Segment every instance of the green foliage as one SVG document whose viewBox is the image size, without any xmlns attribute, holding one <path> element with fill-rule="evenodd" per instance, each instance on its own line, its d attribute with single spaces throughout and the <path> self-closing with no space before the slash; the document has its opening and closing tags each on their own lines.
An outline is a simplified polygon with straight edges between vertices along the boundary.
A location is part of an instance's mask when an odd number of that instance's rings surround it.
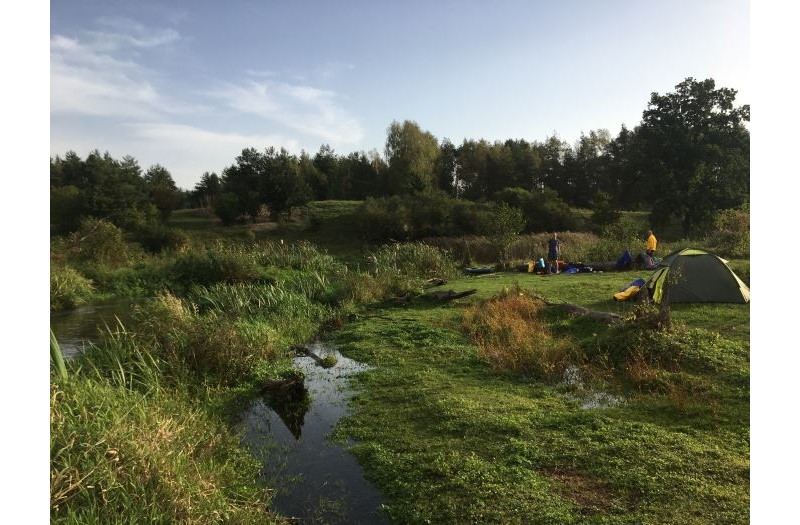
<svg viewBox="0 0 800 525">
<path fill-rule="evenodd" d="M 502 266 L 506 266 L 509 261 L 509 249 L 511 245 L 523 228 L 525 223 L 521 210 L 501 202 L 493 211 L 493 215 L 491 220 L 489 233 L 493 243 L 497 246 L 499 254 L 499 262 Z"/>
<path fill-rule="evenodd" d="M 186 248 L 189 243 L 189 238 L 187 234 L 181 230 L 175 228 L 171 228 L 155 222 L 150 222 L 137 229 L 134 234 L 134 239 L 147 251 L 153 253 L 158 253 L 166 249 L 173 250 L 180 250 Z"/>
<path fill-rule="evenodd" d="M 50 187 L 50 222 L 54 230 L 60 233 L 64 233 L 74 231 L 79 227 L 82 210 L 82 203 L 80 190 L 76 186 L 70 185 L 57 187 Z"/>
<path fill-rule="evenodd" d="M 94 292 L 93 282 L 82 275 L 72 267 L 52 264 L 50 268 L 50 309 L 51 311 L 74 307 L 86 303 L 92 296 Z"/>
<path fill-rule="evenodd" d="M 507 188 L 492 195 L 494 200 L 521 209 L 525 218 L 524 232 L 535 232 L 577 230 L 580 225 L 579 221 L 572 210 L 558 195 L 555 191 L 547 189 L 532 192 L 519 188 Z"/>
<path fill-rule="evenodd" d="M 117 522 L 140 523 L 214 523 L 218 522 L 261 523 L 274 520 L 267 507 L 268 495 L 251 483 L 258 475 L 259 465 L 247 452 L 238 447 L 238 441 L 219 419 L 203 411 L 196 401 L 178 392 L 145 393 L 93 378 L 79 377 L 50 386 L 50 495 L 51 523 L 104 523 Z"/>
<path fill-rule="evenodd" d="M 128 259 L 128 250 L 121 230 L 109 221 L 90 217 L 83 220 L 79 230 L 70 235 L 70 239 L 78 259 L 110 267 L 117 267 L 125 264 Z"/>
<path fill-rule="evenodd" d="M 620 211 L 614 206 L 610 195 L 605 192 L 598 192 L 592 200 L 591 205 L 592 210 L 591 221 L 592 228 L 597 232 L 601 232 L 605 228 L 619 222 L 621 215 Z"/>
<path fill-rule="evenodd" d="M 265 274 L 259 264 L 260 254 L 253 250 L 236 245 L 229 245 L 220 244 L 203 250 L 197 250 L 180 254 L 175 260 L 172 266 L 172 276 L 175 281 L 187 286 L 194 284 L 204 285 L 222 282 L 230 283 L 252 281 L 264 278 Z"/>
<path fill-rule="evenodd" d="M 240 199 L 234 192 L 223 192 L 214 200 L 214 212 L 225 225 L 230 225 L 244 213 L 244 209 Z"/>
<path fill-rule="evenodd" d="M 387 131 L 387 137 L 385 151 L 388 167 L 387 185 L 390 194 L 424 193 L 432 191 L 436 187 L 435 172 L 435 166 L 439 151 L 438 143 L 436 139 L 431 133 L 423 131 L 416 122 L 406 120 L 402 124 L 393 120 Z"/>
<path fill-rule="evenodd" d="M 749 133 L 744 123 L 750 120 L 750 105 L 734 107 L 737 91 L 727 88 L 716 89 L 714 79 L 697 81 L 690 77 L 674 87 L 676 91 L 662 95 L 653 93 L 633 142 L 631 168 L 647 175 L 648 180 L 646 196 L 652 207 L 651 220 L 656 227 L 662 226 L 672 217 L 680 218 L 685 234 L 697 233 L 710 223 L 717 210 L 736 207 L 749 201 Z"/>
<path fill-rule="evenodd" d="M 369 199 L 362 204 L 357 213 L 357 225 L 359 230 L 366 239 L 377 242 L 391 240 L 411 240 L 437 236 L 482 233 L 490 229 L 491 219 L 491 212 L 488 207 L 469 202 L 449 198 L 441 194 L 399 196 Z"/>
<path fill-rule="evenodd" d="M 63 355 L 55 335 L 51 328 L 50 333 L 50 353 L 51 363 L 56 367 L 56 375 L 59 381 L 66 381 L 68 377 Z"/>
<path fill-rule="evenodd" d="M 717 254 L 729 257 L 749 257 L 750 249 L 750 222 L 749 205 L 740 208 L 724 210 L 717 213 L 714 220 L 714 229 L 709 237 L 708 242 Z"/>
</svg>

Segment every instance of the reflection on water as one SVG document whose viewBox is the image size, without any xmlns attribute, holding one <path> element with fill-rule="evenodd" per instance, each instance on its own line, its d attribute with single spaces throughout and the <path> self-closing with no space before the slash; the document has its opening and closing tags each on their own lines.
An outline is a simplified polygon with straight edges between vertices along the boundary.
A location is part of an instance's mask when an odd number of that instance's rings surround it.
<svg viewBox="0 0 800 525">
<path fill-rule="evenodd" d="M 133 324 L 132 314 L 134 305 L 142 300 L 127 298 L 91 305 L 87 305 L 68 310 L 52 313 L 50 317 L 50 325 L 66 358 L 73 357 L 82 350 L 85 344 L 90 341 L 97 341 L 100 331 L 104 329 L 106 325 L 113 328 L 117 325 L 117 318 L 127 328 Z"/>
<path fill-rule="evenodd" d="M 332 443 L 327 439 L 339 419 L 348 413 L 347 402 L 353 395 L 347 385 L 347 378 L 359 372 L 367 370 L 367 366 L 342 356 L 339 352 L 320 343 L 311 346 L 311 350 L 321 357 L 332 355 L 338 359 L 336 365 L 328 369 L 316 366 L 313 359 L 305 356 L 294 358 L 294 365 L 304 373 L 308 396 L 292 407 L 275 403 L 274 398 L 266 397 L 254 400 L 242 415 L 241 427 L 244 443 L 263 462 L 262 477 L 269 486 L 278 488 L 273 500 L 273 508 L 281 514 L 299 519 L 303 522 L 314 522 L 360 524 L 389 523 L 380 509 L 381 496 L 378 490 L 364 478 L 362 470 L 355 459 L 342 444 Z"/>
</svg>

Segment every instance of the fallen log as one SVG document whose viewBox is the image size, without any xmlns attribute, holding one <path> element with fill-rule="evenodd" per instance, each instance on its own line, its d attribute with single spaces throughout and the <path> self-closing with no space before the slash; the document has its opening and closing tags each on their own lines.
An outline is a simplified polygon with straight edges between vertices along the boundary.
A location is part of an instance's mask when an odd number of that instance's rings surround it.
<svg viewBox="0 0 800 525">
<path fill-rule="evenodd" d="M 576 315 L 582 315 L 607 324 L 614 324 L 622 322 L 623 318 L 619 315 L 614 313 L 597 311 L 587 309 L 587 308 L 568 303 L 554 303 L 550 302 L 538 295 L 534 295 L 534 297 L 540 300 L 547 306 L 559 308 L 569 313 Z"/>
<path fill-rule="evenodd" d="M 472 295 L 477 293 L 477 289 L 473 289 L 462 292 L 455 292 L 454 290 L 442 291 L 438 291 L 428 292 L 421 295 L 421 298 L 428 300 L 448 301 L 465 297 Z"/>
</svg>

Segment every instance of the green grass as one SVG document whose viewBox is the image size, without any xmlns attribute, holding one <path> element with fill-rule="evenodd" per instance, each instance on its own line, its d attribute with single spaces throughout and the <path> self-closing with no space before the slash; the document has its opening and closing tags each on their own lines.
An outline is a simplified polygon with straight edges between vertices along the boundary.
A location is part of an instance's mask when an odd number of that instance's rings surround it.
<svg viewBox="0 0 800 525">
<path fill-rule="evenodd" d="M 345 327 L 335 338 L 344 354 L 376 366 L 357 380 L 361 391 L 353 414 L 338 431 L 358 440 L 353 450 L 386 497 L 388 512 L 396 521 L 406 523 L 746 523 L 749 519 L 749 368 L 748 359 L 749 307 L 745 305 L 683 305 L 674 307 L 673 319 L 689 328 L 686 364 L 680 372 L 661 372 L 675 387 L 671 392 L 636 390 L 610 375 L 590 382 L 624 399 L 623 404 L 603 409 L 581 410 L 575 390 L 562 384 L 545 384 L 521 375 L 495 373 L 477 356 L 476 348 L 460 326 L 464 309 L 519 283 L 525 293 L 535 293 L 554 301 L 572 302 L 599 310 L 628 313 L 633 306 L 613 302 L 610 295 L 635 278 L 646 277 L 648 272 L 593 275 L 565 275 L 545 277 L 523 274 L 463 278 L 447 284 L 454 289 L 477 288 L 478 293 L 460 304 L 387 307 Z M 586 319 L 553 312 L 547 314 L 553 333 L 585 349 L 611 335 L 606 327 Z"/>
<path fill-rule="evenodd" d="M 51 380 L 51 478 L 55 478 L 53 520 L 59 522 L 124 520 L 197 523 L 273 521 L 264 491 L 256 485 L 255 467 L 229 436 L 229 418 L 256 378 L 275 375 L 286 369 L 285 349 L 324 328 L 350 319 L 334 337 L 345 355 L 376 366 L 359 378 L 353 415 L 337 428 L 338 435 L 356 438 L 355 454 L 384 493 L 389 514 L 398 522 L 430 523 L 740 523 L 749 519 L 749 305 L 675 305 L 672 321 L 687 328 L 664 336 L 610 328 L 547 308 L 542 315 L 548 331 L 579 358 L 586 388 L 536 380 L 522 372 L 493 371 L 463 326 L 465 309 L 501 293 L 526 293 L 628 316 L 634 304 L 613 302 L 612 295 L 649 271 L 548 276 L 519 273 L 454 278 L 454 266 L 429 247 L 413 245 L 376 249 L 361 242 L 351 226 L 358 202 L 311 203 L 307 211 L 274 230 L 251 233 L 249 224 L 224 227 L 190 210 L 175 212 L 170 222 L 191 235 L 191 251 L 149 255 L 132 250 L 126 266 L 110 269 L 85 261 L 74 267 L 93 282 L 95 295 L 173 292 L 143 306 L 140 334 L 114 334 L 68 371 L 68 380 Z M 444 289 L 477 289 L 475 296 L 443 305 L 415 300 L 401 306 L 385 298 L 420 290 L 428 273 L 452 278 Z M 608 408 L 585 410 L 579 406 L 593 388 L 623 398 L 624 402 Z M 67 245 L 56 239 L 51 260 L 61 265 L 73 264 Z M 379 274 L 360 273 L 370 252 L 378 254 Z M 749 283 L 749 260 L 734 260 L 730 265 Z M 663 350 L 681 366 L 661 367 L 657 357 Z M 291 241 L 310 238 L 331 253 Z M 630 361 L 641 354 L 650 360 Z"/>
</svg>

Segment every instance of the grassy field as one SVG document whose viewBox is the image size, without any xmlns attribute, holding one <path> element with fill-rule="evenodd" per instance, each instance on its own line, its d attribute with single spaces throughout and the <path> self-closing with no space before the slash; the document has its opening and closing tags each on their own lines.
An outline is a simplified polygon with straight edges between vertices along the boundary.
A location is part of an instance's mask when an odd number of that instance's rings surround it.
<svg viewBox="0 0 800 525">
<path fill-rule="evenodd" d="M 345 354 L 377 367 L 359 378 L 361 390 L 354 414 L 339 431 L 359 441 L 353 450 L 386 495 L 389 515 L 402 523 L 745 523 L 749 521 L 749 305 L 685 305 L 674 308 L 673 321 L 699 331 L 697 341 L 688 339 L 686 352 L 699 351 L 703 358 L 660 376 L 667 378 L 664 389 L 631 386 L 611 370 L 596 367 L 579 388 L 562 380 L 542 381 L 522 374 L 492 371 L 463 327 L 464 311 L 503 291 L 544 296 L 552 301 L 566 301 L 605 311 L 629 313 L 632 305 L 612 302 L 611 295 L 631 280 L 648 275 L 644 272 L 595 275 L 538 276 L 519 274 L 464 278 L 447 284 L 456 290 L 476 288 L 478 293 L 460 304 L 387 306 L 346 325 L 335 338 Z M 569 341 L 580 355 L 610 336 L 608 327 L 587 319 L 545 310 L 544 321 L 554 338 Z M 604 408 L 582 408 L 582 404 L 607 394 L 620 402 Z"/>
<path fill-rule="evenodd" d="M 286 372 L 289 348 L 325 328 L 345 355 L 375 367 L 357 378 L 353 415 L 336 426 L 336 437 L 355 439 L 352 450 L 385 497 L 387 514 L 397 523 L 743 523 L 749 520 L 749 305 L 674 305 L 671 331 L 652 329 L 652 314 L 612 300 L 613 294 L 650 271 L 542 276 L 518 272 L 461 278 L 451 254 L 422 244 L 374 246 L 363 243 L 355 227 L 358 201 L 314 202 L 288 222 L 223 226 L 200 210 L 178 210 L 169 221 L 190 239 L 184 246 L 151 255 L 129 241 L 125 261 L 105 264 L 87 258 L 65 238 L 51 241 L 51 308 L 62 308 L 107 296 L 156 296 L 141 307 L 138 331 L 110 334 L 70 368 L 69 380 L 51 379 L 51 517 L 55 523 L 113 519 L 195 522 L 279 522 L 283 519 L 269 510 L 268 488 L 256 484 L 258 465 L 239 446 L 229 427 L 232 414 L 259 379 Z M 437 275 L 451 279 L 444 289 L 476 289 L 477 294 L 453 303 L 437 304 L 417 298 L 401 304 L 391 298 L 420 293 L 425 278 Z M 572 253 L 590 255 L 612 253 L 634 238 L 602 239 L 591 233 L 564 233 Z M 614 328 L 543 305 L 538 297 L 624 315 L 626 323 Z M 540 235 L 520 236 L 516 256 L 523 260 L 539 249 Z M 749 259 L 736 259 L 729 265 L 749 283 Z M 645 215 L 634 211 L 625 216 L 630 232 L 638 228 Z M 369 253 L 377 255 L 374 269 L 364 262 Z M 439 239 L 444 247 L 465 239 Z"/>
</svg>

